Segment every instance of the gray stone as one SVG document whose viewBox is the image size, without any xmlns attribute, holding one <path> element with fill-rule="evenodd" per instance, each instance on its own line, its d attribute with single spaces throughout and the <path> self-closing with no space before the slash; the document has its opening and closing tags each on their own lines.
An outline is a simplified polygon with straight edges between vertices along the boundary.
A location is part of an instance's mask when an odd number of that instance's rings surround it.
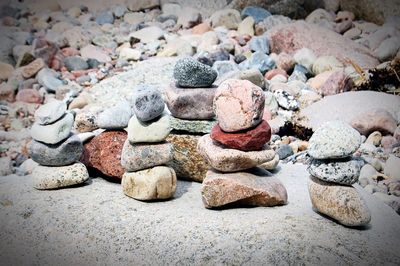
<svg viewBox="0 0 400 266">
<path fill-rule="evenodd" d="M 34 115 L 35 119 L 36 122 L 41 125 L 45 125 L 50 124 L 56 121 L 62 117 L 65 113 L 67 109 L 67 106 L 65 102 L 57 100 L 53 100 L 53 101 L 47 103 L 41 106 L 36 110 Z"/>
<path fill-rule="evenodd" d="M 121 155 L 121 164 L 124 169 L 129 172 L 142 170 L 145 169 L 166 164 L 173 160 L 173 146 L 169 143 L 162 143 L 156 144 L 152 143 L 146 144 L 130 144 L 129 140 L 126 140 L 123 147 Z"/>
<path fill-rule="evenodd" d="M 225 61 L 217 61 L 213 64 L 212 68 L 218 73 L 218 76 L 221 76 L 229 72 L 234 71 L 238 71 L 239 69 L 236 63 L 232 61 L 228 61 L 224 60 Z"/>
<path fill-rule="evenodd" d="M 294 154 L 293 151 L 293 150 L 290 145 L 286 144 L 281 144 L 276 151 L 277 155 L 278 155 L 280 160 L 283 160 L 290 156 Z"/>
<path fill-rule="evenodd" d="M 269 54 L 269 44 L 268 37 L 266 36 L 257 36 L 259 37 L 254 37 L 250 40 L 249 45 L 250 50 L 254 52 L 260 52 L 264 54 Z"/>
<path fill-rule="evenodd" d="M 393 155 L 390 155 L 388 160 L 386 162 L 384 169 L 384 174 L 394 179 L 399 180 L 400 180 L 400 158 L 397 157 Z"/>
<path fill-rule="evenodd" d="M 266 9 L 255 6 L 247 6 L 242 10 L 241 14 L 242 18 L 244 18 L 250 16 L 254 19 L 255 23 L 257 23 L 261 21 L 270 16 L 271 16 L 271 13 L 266 10 Z"/>
<path fill-rule="evenodd" d="M 71 165 L 55 167 L 43 166 L 40 165 L 36 166 L 32 173 L 33 184 L 34 188 L 41 190 L 50 189 L 54 189 L 66 187 L 83 183 L 89 179 L 89 175 L 86 166 L 79 162 Z"/>
<path fill-rule="evenodd" d="M 138 119 L 142 121 L 149 121 L 161 115 L 164 110 L 165 106 L 164 101 L 160 92 L 157 88 L 147 85 L 140 85 L 135 88 L 134 93 L 132 100 L 133 110 Z"/>
<path fill-rule="evenodd" d="M 107 109 L 99 114 L 97 120 L 97 125 L 99 128 L 108 129 L 120 129 L 124 128 L 128 126 L 129 119 L 131 118 L 132 114 L 132 112 L 130 104 L 125 100 L 123 100 L 112 107 Z"/>
<path fill-rule="evenodd" d="M 143 43 L 150 43 L 157 40 L 161 39 L 164 35 L 164 31 L 160 28 L 156 26 L 149 26 L 151 27 L 146 27 L 139 30 L 131 33 L 129 36 L 135 38 L 139 40 Z"/>
<path fill-rule="evenodd" d="M 81 57 L 77 56 L 69 56 L 71 57 L 66 57 L 64 60 L 64 64 L 68 71 L 83 70 L 85 70 L 89 68 L 89 66 L 86 60 Z"/>
<path fill-rule="evenodd" d="M 114 22 L 114 17 L 112 12 L 110 11 L 106 11 L 99 13 L 96 18 L 96 23 L 98 23 L 100 25 L 109 24 L 113 24 Z"/>
<path fill-rule="evenodd" d="M 193 88 L 200 87 L 210 87 L 213 83 L 217 77 L 217 73 L 214 69 L 191 58 L 183 58 L 178 61 L 175 66 L 174 71 L 174 77 L 176 80 L 178 86 L 183 87 Z"/>
<path fill-rule="evenodd" d="M 264 74 L 269 70 L 273 69 L 275 66 L 275 62 L 267 55 L 261 52 L 256 52 L 252 54 L 251 58 L 247 61 L 248 63 L 248 69 L 255 68 L 259 70 L 262 74 Z"/>
<path fill-rule="evenodd" d="M 312 136 L 309 141 L 308 154 L 312 157 L 316 159 L 326 159 L 343 158 L 347 157 L 351 155 L 360 147 L 361 143 L 361 137 L 359 133 L 349 125 L 342 121 L 336 120 L 338 121 L 333 121 L 327 122 L 317 129 Z"/>
<path fill-rule="evenodd" d="M 349 158 L 351 159 L 339 160 L 312 160 L 310 164 L 307 169 L 309 173 L 313 176 L 318 178 L 323 181 L 335 183 L 345 185 L 351 185 L 357 182 L 359 177 L 361 168 L 364 163 L 362 160 L 355 158 Z"/>
<path fill-rule="evenodd" d="M 171 126 L 174 130 L 197 134 L 205 134 L 210 133 L 212 128 L 217 122 L 216 120 L 187 120 L 176 118 L 172 116 L 171 119 Z"/>
<path fill-rule="evenodd" d="M 12 163 L 11 158 L 7 157 L 1 157 L 0 160 L 0 176 L 5 176 L 9 175 L 13 173 Z"/>
<path fill-rule="evenodd" d="M 57 78 L 55 73 L 51 70 L 46 68 L 43 68 L 43 69 L 39 71 L 37 75 L 38 83 L 43 86 L 50 92 L 55 92 L 59 87 L 63 85 L 63 82 L 59 79 Z"/>
<path fill-rule="evenodd" d="M 35 122 L 32 127 L 30 132 L 33 139 L 42 142 L 49 144 L 55 144 L 65 139 L 69 136 L 71 130 L 74 123 L 74 116 L 70 113 L 66 113 L 62 118 L 55 122 L 51 124 L 47 125 L 41 125 Z"/>
<path fill-rule="evenodd" d="M 29 154 L 32 159 L 36 162 L 42 165 L 47 166 L 62 166 L 69 165 L 75 162 L 79 161 L 83 151 L 83 147 L 82 142 L 77 135 L 72 135 L 64 141 L 57 144 L 47 144 L 39 142 L 34 140 L 29 144 L 28 149 Z"/>
<path fill-rule="evenodd" d="M 128 134 L 128 140 L 132 143 L 151 143 L 160 142 L 164 141 L 169 134 L 171 130 L 170 121 L 170 117 L 167 113 L 163 113 L 160 117 L 148 122 L 143 122 L 139 120 L 135 115 L 129 121 L 127 132 Z"/>
</svg>

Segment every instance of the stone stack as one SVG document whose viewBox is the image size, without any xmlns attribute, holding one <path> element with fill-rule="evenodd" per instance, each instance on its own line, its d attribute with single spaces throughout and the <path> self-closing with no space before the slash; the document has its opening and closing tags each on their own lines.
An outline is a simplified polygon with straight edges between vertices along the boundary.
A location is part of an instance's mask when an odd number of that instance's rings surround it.
<svg viewBox="0 0 400 266">
<path fill-rule="evenodd" d="M 82 183 L 89 179 L 89 175 L 85 165 L 79 162 L 83 150 L 83 146 L 79 137 L 70 132 L 74 123 L 74 115 L 66 111 L 67 109 L 65 102 L 54 100 L 37 109 L 35 113 L 35 122 L 31 129 L 31 135 L 33 139 L 28 146 L 28 152 L 32 159 L 39 164 L 32 172 L 33 184 L 36 189 L 53 189 L 65 187 Z"/>
<path fill-rule="evenodd" d="M 126 171 L 122 178 L 122 184 L 123 192 L 128 196 L 140 200 L 148 200 L 167 199 L 173 197 L 176 189 L 176 175 L 174 169 L 165 165 L 171 162 L 173 158 L 173 145 L 165 141 L 171 130 L 169 115 L 164 112 L 165 103 L 159 90 L 151 86 L 145 85 L 140 85 L 136 90 L 133 99 L 133 108 L 134 114 L 129 121 L 128 126 L 128 137 L 122 149 L 121 160 L 121 165 Z"/>
<path fill-rule="evenodd" d="M 327 122 L 315 131 L 309 142 L 308 154 L 313 158 L 308 168 L 308 170 L 311 176 L 308 185 L 311 201 L 313 206 L 317 211 L 334 219 L 345 226 L 362 226 L 368 224 L 371 218 L 370 212 L 364 201 L 352 185 L 358 181 L 360 170 L 363 165 L 363 160 L 353 157 L 354 152 L 361 146 L 361 135 L 347 123 L 338 120 Z"/>
<path fill-rule="evenodd" d="M 206 208 L 218 207 L 233 203 L 256 206 L 271 206 L 287 204 L 287 192 L 282 183 L 268 172 L 257 166 L 273 160 L 276 154 L 267 144 L 271 136 L 271 129 L 266 121 L 262 120 L 264 108 L 265 97 L 261 88 L 246 80 L 227 79 L 217 88 L 213 102 L 213 106 L 218 122 L 213 128 L 211 133 L 200 138 L 198 144 L 198 151 L 212 167 L 207 173 L 203 182 L 202 193 L 203 202 Z"/>
<path fill-rule="evenodd" d="M 174 77 L 176 82 L 171 83 L 166 89 L 165 94 L 166 103 L 172 116 L 172 127 L 175 131 L 168 137 L 168 141 L 174 144 L 174 159 L 171 165 L 176 171 L 178 177 L 198 182 L 202 182 L 207 171 L 208 166 L 196 149 L 197 143 L 200 136 L 210 132 L 211 128 L 215 124 L 213 108 L 213 101 L 216 89 L 213 83 L 217 77 L 217 72 L 209 66 L 191 58 L 182 58 L 176 64 L 174 70 Z"/>
</svg>

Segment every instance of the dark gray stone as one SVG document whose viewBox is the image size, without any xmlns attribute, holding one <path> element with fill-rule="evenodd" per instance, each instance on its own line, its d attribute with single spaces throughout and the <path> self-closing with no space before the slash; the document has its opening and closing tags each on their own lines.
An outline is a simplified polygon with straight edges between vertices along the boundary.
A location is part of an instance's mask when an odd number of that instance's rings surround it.
<svg viewBox="0 0 400 266">
<path fill-rule="evenodd" d="M 248 6 L 244 8 L 241 13 L 242 18 L 247 18 L 245 17 L 251 16 L 254 20 L 256 24 L 261 21 L 270 16 L 271 16 L 271 13 L 265 9 L 260 7 L 254 6 Z"/>
<path fill-rule="evenodd" d="M 86 60 L 85 61 L 82 57 L 76 56 L 69 56 L 71 57 L 66 57 L 64 60 L 64 64 L 68 71 L 80 70 L 84 70 L 89 68 L 89 66 Z"/>
<path fill-rule="evenodd" d="M 158 89 L 152 86 L 143 84 L 136 87 L 135 92 L 133 98 L 133 109 L 135 114 L 140 121 L 149 121 L 161 115 L 164 110 L 165 106 L 164 101 L 162 95 Z"/>
<path fill-rule="evenodd" d="M 80 138 L 76 135 L 71 134 L 69 138 L 62 142 L 55 144 L 45 144 L 41 142 L 33 140 L 28 146 L 28 150 L 29 154 L 34 161 L 42 165 L 47 166 L 62 166 L 69 165 L 75 162 L 79 161 L 83 151 L 83 146 Z"/>
<path fill-rule="evenodd" d="M 217 77 L 217 73 L 214 69 L 191 58 L 184 58 L 179 60 L 175 66 L 174 71 L 174 77 L 176 80 L 178 86 L 183 87 L 195 88 L 198 87 L 210 87 L 213 83 Z"/>
<path fill-rule="evenodd" d="M 276 151 L 276 152 L 278 155 L 280 160 L 286 159 L 288 157 L 294 154 L 292 149 L 289 145 L 285 144 L 281 145 L 280 145 Z"/>
</svg>

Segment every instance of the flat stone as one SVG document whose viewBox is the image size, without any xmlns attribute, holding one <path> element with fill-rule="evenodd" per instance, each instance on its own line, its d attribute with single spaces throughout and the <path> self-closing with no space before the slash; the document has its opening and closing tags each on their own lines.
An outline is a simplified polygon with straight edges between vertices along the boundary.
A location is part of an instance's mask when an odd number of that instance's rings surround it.
<svg viewBox="0 0 400 266">
<path fill-rule="evenodd" d="M 156 167 L 130 173 L 128 172 L 123 175 L 122 182 L 122 187 L 124 194 L 135 199 L 140 200 L 147 200 L 168 199 L 173 197 L 175 193 L 176 189 L 176 175 L 174 169 L 164 166 L 156 166 Z"/>
<path fill-rule="evenodd" d="M 176 118 L 172 116 L 170 117 L 171 121 L 171 126 L 173 130 L 188 132 L 188 133 L 203 134 L 210 133 L 212 128 L 217 122 L 214 120 L 187 120 Z"/>
<path fill-rule="evenodd" d="M 41 106 L 35 111 L 34 117 L 36 122 L 41 125 L 45 125 L 50 124 L 60 119 L 65 113 L 67 109 L 67 106 L 65 102 L 57 100 L 53 100 Z"/>
<path fill-rule="evenodd" d="M 150 143 L 161 142 L 165 140 L 169 134 L 171 130 L 170 119 L 170 115 L 164 112 L 161 116 L 155 119 L 148 122 L 143 122 L 139 120 L 135 115 L 129 120 L 127 132 L 128 132 L 128 140 L 132 143 Z"/>
<path fill-rule="evenodd" d="M 206 208 L 220 207 L 231 203 L 239 205 L 257 206 L 270 207 L 279 205 L 283 205 L 287 203 L 287 191 L 281 182 L 276 178 L 271 176 L 265 171 L 259 168 L 254 168 L 246 172 L 223 173 L 213 170 L 208 171 L 201 191 L 203 203 Z"/>
<path fill-rule="evenodd" d="M 156 26 L 150 26 L 131 33 L 129 36 L 140 40 L 143 43 L 150 43 L 157 40 L 161 39 L 164 35 L 164 31 L 160 28 Z"/>
<path fill-rule="evenodd" d="M 45 125 L 41 125 L 37 123 L 34 123 L 30 131 L 32 138 L 38 141 L 43 142 L 49 144 L 55 144 L 60 142 L 68 137 L 71 131 L 72 127 L 74 123 L 74 116 L 70 113 L 66 113 L 62 118 L 55 122 L 51 124 Z"/>
<path fill-rule="evenodd" d="M 30 89 L 29 88 L 25 89 L 19 90 L 15 98 L 16 102 L 17 101 L 28 103 L 42 103 L 43 98 L 42 97 L 38 90 L 34 89 Z"/>
<path fill-rule="evenodd" d="M 111 57 L 101 48 L 97 46 L 92 45 L 88 45 L 80 49 L 80 53 L 83 59 L 95 59 L 100 62 L 103 63 L 111 61 Z"/>
<path fill-rule="evenodd" d="M 133 110 L 137 118 L 142 121 L 149 121 L 161 115 L 164 110 L 165 106 L 164 101 L 160 92 L 157 88 L 147 85 L 140 85 L 135 88 L 135 93 L 132 98 L 133 106 Z"/>
<path fill-rule="evenodd" d="M 217 77 L 217 72 L 209 66 L 201 63 L 193 58 L 184 58 L 179 60 L 178 60 L 175 66 L 174 70 L 173 75 L 176 81 L 177 86 L 183 87 L 194 88 L 203 88 L 210 87 L 213 83 Z"/>
<path fill-rule="evenodd" d="M 41 58 L 37 58 L 32 62 L 22 68 L 22 73 L 23 77 L 27 79 L 35 76 L 41 69 L 45 67 L 45 63 L 43 59 Z"/>
<path fill-rule="evenodd" d="M 33 184 L 34 188 L 41 190 L 62 188 L 83 183 L 89 179 L 89 175 L 87 170 L 84 164 L 78 162 L 74 164 L 66 166 L 53 167 L 37 165 L 32 173 Z"/>
<path fill-rule="evenodd" d="M 351 185 L 357 182 L 360 175 L 360 171 L 364 163 L 362 160 L 355 158 L 349 158 L 351 159 L 337 160 L 312 160 L 310 164 L 307 169 L 310 174 L 315 177 L 321 180 L 326 182 L 330 182 L 345 185 Z"/>
<path fill-rule="evenodd" d="M 209 169 L 209 165 L 197 150 L 197 144 L 200 136 L 196 135 L 176 134 L 171 134 L 167 137 L 167 141 L 173 145 L 173 160 L 167 164 L 174 169 L 178 178 L 188 180 L 199 182 L 203 181 L 206 175 L 206 173 Z"/>
<path fill-rule="evenodd" d="M 121 164 L 124 169 L 129 172 L 142 170 L 156 166 L 164 165 L 173 160 L 173 146 L 169 143 L 161 143 L 153 144 L 155 143 L 137 144 L 130 144 L 128 140 L 124 144 L 122 151 L 121 160 Z"/>
<path fill-rule="evenodd" d="M 116 104 L 116 105 L 109 108 L 105 110 L 99 114 L 97 120 L 97 124 L 99 128 L 108 129 L 120 129 L 124 128 L 128 126 L 129 119 L 131 118 L 132 114 L 132 112 L 130 104 L 125 100 L 123 100 Z"/>
<path fill-rule="evenodd" d="M 262 164 L 257 167 L 270 171 L 271 171 L 276 169 L 279 163 L 280 159 L 278 154 L 276 154 L 274 158 L 270 161 Z"/>
<path fill-rule="evenodd" d="M 374 131 L 378 131 L 384 134 L 394 134 L 397 127 L 397 122 L 395 118 L 391 114 L 391 113 L 382 108 L 372 109 L 354 117 L 350 124 L 362 134 L 362 135 L 367 136 Z"/>
<path fill-rule="evenodd" d="M 313 177 L 311 177 L 308 184 L 309 192 L 312 204 L 317 211 L 334 219 L 345 226 L 363 226 L 368 224 L 371 219 L 371 215 L 367 206 L 355 188 L 351 186 L 344 186 L 325 182 Z"/>
<path fill-rule="evenodd" d="M 103 174 L 111 177 L 122 178 L 124 171 L 121 165 L 121 155 L 123 146 L 127 138 L 127 135 L 125 131 L 105 131 L 84 144 L 84 151 L 81 158 L 81 162 L 87 166 L 95 169 L 99 171 Z"/>
<path fill-rule="evenodd" d="M 213 101 L 216 89 L 217 88 L 193 88 L 189 89 L 181 88 L 177 88 L 173 83 L 165 90 L 165 100 L 169 110 L 173 116 L 179 118 L 184 119 L 195 120 L 210 119 L 214 117 L 213 105 Z"/>
<path fill-rule="evenodd" d="M 258 151 L 249 151 L 247 152 L 234 149 L 226 148 L 219 144 L 213 141 L 208 133 L 199 139 L 197 148 L 199 152 L 211 166 L 213 168 L 219 171 L 224 172 L 232 172 L 244 170 L 252 168 L 269 161 L 273 159 L 276 153 L 267 146 L 264 146 L 262 150 Z"/>
<path fill-rule="evenodd" d="M 82 143 L 80 139 L 77 135 L 72 135 L 64 141 L 57 144 L 47 144 L 43 143 L 33 140 L 29 143 L 28 148 L 28 152 L 30 157 L 36 162 L 42 165 L 47 166 L 62 166 L 69 165 L 75 162 L 79 161 L 83 151 L 83 147 Z"/>
<path fill-rule="evenodd" d="M 333 121 L 327 122 L 317 129 L 312 136 L 309 141 L 308 154 L 312 157 L 316 159 L 326 159 L 343 158 L 347 157 L 351 155 L 360 147 L 361 143 L 361 137 L 359 133 L 349 125 L 342 121 L 336 120 L 338 121 Z"/>
<path fill-rule="evenodd" d="M 66 57 L 64 60 L 64 64 L 68 71 L 83 70 L 85 70 L 89 68 L 89 66 L 86 60 L 81 57 L 77 56 L 69 56 L 71 57 Z"/>
<path fill-rule="evenodd" d="M 222 131 L 218 124 L 215 125 L 212 130 L 210 135 L 213 140 L 216 141 L 230 149 L 236 149 L 244 151 L 254 151 L 261 150 L 266 143 L 270 140 L 271 136 L 271 129 L 268 123 L 264 119 L 259 125 L 252 129 L 234 133 L 227 133 Z"/>
<path fill-rule="evenodd" d="M 217 119 L 222 130 L 226 132 L 233 132 L 248 129 L 256 126 L 261 122 L 265 103 L 265 97 L 261 88 L 246 80 L 242 80 L 228 79 L 219 86 L 216 92 L 214 100 L 214 108 Z"/>
</svg>

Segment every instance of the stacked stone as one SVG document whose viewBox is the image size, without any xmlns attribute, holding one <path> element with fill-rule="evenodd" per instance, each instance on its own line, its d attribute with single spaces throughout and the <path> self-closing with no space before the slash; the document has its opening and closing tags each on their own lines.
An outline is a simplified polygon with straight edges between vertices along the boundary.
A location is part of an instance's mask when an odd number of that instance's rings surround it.
<svg viewBox="0 0 400 266">
<path fill-rule="evenodd" d="M 202 182 L 208 167 L 207 163 L 203 159 L 198 153 L 196 148 L 199 136 L 209 132 L 214 124 L 213 100 L 215 94 L 216 88 L 213 84 L 217 77 L 217 72 L 209 66 L 202 63 L 192 58 L 182 58 L 176 64 L 174 70 L 174 77 L 176 81 L 172 83 L 166 88 L 165 95 L 166 103 L 172 116 L 172 128 L 179 132 L 179 134 L 172 133 L 167 140 L 174 144 L 174 159 L 171 165 L 176 171 L 178 177 L 195 181 Z"/>
<path fill-rule="evenodd" d="M 201 137 L 198 143 L 198 149 L 200 153 L 212 167 L 207 173 L 203 182 L 202 193 L 203 202 L 206 208 L 218 207 L 233 203 L 256 206 L 271 206 L 287 204 L 287 191 L 280 181 L 258 166 L 274 159 L 275 153 L 267 144 L 271 136 L 271 129 L 267 122 L 262 120 L 264 108 L 265 97 L 261 88 L 246 80 L 228 79 L 221 84 L 216 91 L 213 104 L 218 123 L 213 128 L 210 134 Z"/>
<path fill-rule="evenodd" d="M 122 184 L 123 192 L 128 196 L 140 200 L 146 200 L 167 199 L 173 197 L 176 189 L 176 175 L 173 168 L 166 166 L 173 158 L 173 145 L 165 141 L 171 130 L 169 115 L 164 112 L 165 103 L 159 90 L 149 85 L 140 85 L 136 89 L 133 99 L 133 108 L 134 114 L 129 121 L 128 126 L 128 139 L 126 140 L 122 149 L 121 160 L 121 165 L 126 171 L 122 178 Z"/>
<path fill-rule="evenodd" d="M 31 135 L 33 139 L 28 146 L 28 152 L 32 159 L 39 164 L 32 172 L 33 184 L 36 189 L 53 189 L 65 187 L 82 183 L 89 179 L 89 175 L 85 165 L 79 162 L 83 149 L 82 143 L 79 137 L 71 132 L 72 127 L 74 123 L 74 115 L 68 112 L 65 102 L 54 100 L 37 109 L 35 113 L 35 122 L 31 129 Z"/>
<path fill-rule="evenodd" d="M 334 219 L 346 226 L 362 226 L 368 224 L 371 218 L 370 212 L 364 201 L 352 185 L 358 181 L 360 170 L 363 165 L 363 160 L 351 156 L 361 146 L 361 137 L 358 132 L 345 122 L 339 121 L 332 121 L 324 124 L 315 131 L 309 142 L 308 154 L 313 158 L 308 168 L 308 170 L 311 176 L 308 185 L 311 201 L 313 206 L 317 211 Z"/>
</svg>

